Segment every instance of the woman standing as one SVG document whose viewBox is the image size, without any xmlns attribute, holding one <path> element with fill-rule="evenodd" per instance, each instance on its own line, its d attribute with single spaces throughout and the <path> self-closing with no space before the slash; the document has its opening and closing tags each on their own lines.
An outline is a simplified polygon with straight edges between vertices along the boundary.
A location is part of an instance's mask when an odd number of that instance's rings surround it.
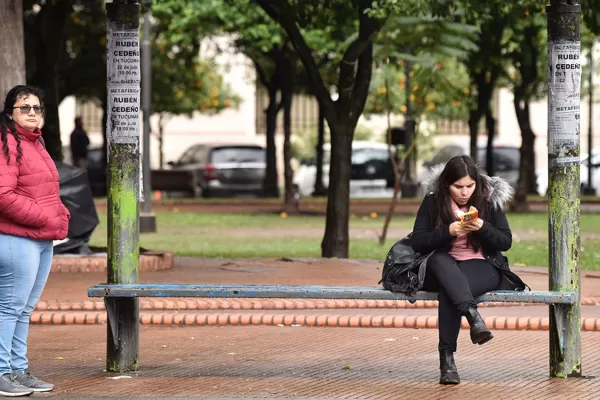
<svg viewBox="0 0 600 400">
<path fill-rule="evenodd" d="M 0 249 L 0 341 L 0 394 L 13 397 L 29 395 L 33 392 L 44 392 L 52 390 L 54 385 L 40 380 L 29 373 L 27 355 L 27 343 L 30 315 L 40 297 L 49 275 L 53 253 L 53 240 L 63 239 L 67 236 L 70 214 L 59 198 L 59 175 L 54 163 L 45 149 L 39 128 L 44 110 L 41 91 L 35 88 L 19 85 L 10 90 L 6 97 L 3 109 L 0 113 Z"/>
<path fill-rule="evenodd" d="M 457 156 L 448 162 L 437 179 L 433 178 L 418 212 L 413 229 L 412 244 L 414 251 L 424 254 L 434 252 L 427 261 L 423 291 L 439 292 L 439 304 L 438 317 L 441 384 L 458 384 L 460 381 L 453 355 L 457 348 L 457 341 L 461 325 L 461 317 L 465 316 L 470 326 L 470 335 L 473 343 L 481 345 L 494 338 L 477 310 L 474 298 L 487 292 L 500 289 L 523 290 L 525 286 L 518 276 L 509 270 L 508 262 L 501 252 L 510 249 L 512 242 L 512 234 L 503 207 L 513 192 L 508 183 L 497 177 L 491 178 L 480 174 L 474 161 L 469 156 Z M 477 209 L 479 217 L 463 224 L 456 213 L 469 211 L 471 205 Z"/>
</svg>

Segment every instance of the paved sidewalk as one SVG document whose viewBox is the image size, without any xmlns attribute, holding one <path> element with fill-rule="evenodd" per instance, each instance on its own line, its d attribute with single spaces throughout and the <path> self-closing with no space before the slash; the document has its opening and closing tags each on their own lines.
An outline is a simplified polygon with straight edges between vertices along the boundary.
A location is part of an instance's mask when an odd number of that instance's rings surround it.
<svg viewBox="0 0 600 400">
<path fill-rule="evenodd" d="M 548 332 L 531 330 L 513 331 L 508 325 L 521 319 L 548 318 L 548 306 L 482 306 L 482 313 L 487 318 L 504 318 L 506 325 L 494 331 L 494 340 L 484 346 L 472 346 L 465 330 L 461 332 L 457 362 L 463 383 L 453 387 L 438 385 L 437 329 L 356 328 L 291 326 L 299 315 L 310 313 L 322 317 L 337 315 L 336 321 L 361 321 L 381 319 L 394 315 L 405 322 L 404 327 L 431 326 L 437 312 L 434 302 L 419 303 L 415 306 L 352 302 L 347 304 L 289 301 L 206 301 L 202 299 L 185 299 L 179 311 L 176 300 L 158 299 L 146 301 L 142 319 L 150 318 L 141 328 L 140 369 L 137 373 L 118 375 L 104 372 L 106 351 L 106 325 L 101 299 L 87 299 L 87 287 L 107 280 L 104 273 L 52 273 L 34 318 L 50 320 L 56 316 L 58 325 L 32 325 L 30 331 L 30 365 L 32 372 L 55 383 L 57 387 L 53 394 L 37 394 L 33 396 L 63 399 L 119 398 L 302 399 L 528 399 L 600 399 L 600 332 L 582 332 L 583 378 L 548 379 Z M 226 260 L 178 258 L 173 270 L 145 273 L 140 280 L 144 282 L 202 283 L 210 282 L 236 283 L 376 285 L 381 273 L 381 262 L 348 260 Z M 588 300 L 581 315 L 597 321 L 599 317 L 600 274 L 583 272 L 582 277 L 582 294 Z M 548 275 L 544 268 L 514 268 L 533 289 L 548 289 Z M 218 324 L 220 314 L 228 316 L 230 323 L 233 314 L 241 314 L 239 321 L 265 320 L 271 315 L 271 326 L 249 324 L 198 326 L 199 314 Z M 78 313 L 98 315 L 91 325 L 59 325 Z M 195 324 L 187 326 L 151 326 L 156 322 L 174 321 L 184 315 L 193 315 Z M 282 315 L 283 327 L 276 324 L 274 315 Z M 78 312 L 72 307 L 89 307 Z"/>
<path fill-rule="evenodd" d="M 106 326 L 32 326 L 30 343 L 30 364 L 32 372 L 56 384 L 53 399 L 124 398 L 296 399 L 449 399 L 598 400 L 600 391 L 600 341 L 597 333 L 583 333 L 583 372 L 586 378 L 548 379 L 548 332 L 496 332 L 494 340 L 483 346 L 472 345 L 465 330 L 461 335 L 456 360 L 462 383 L 456 386 L 440 386 L 436 330 L 263 327 L 141 327 L 140 372 L 119 375 L 105 372 Z"/>
</svg>

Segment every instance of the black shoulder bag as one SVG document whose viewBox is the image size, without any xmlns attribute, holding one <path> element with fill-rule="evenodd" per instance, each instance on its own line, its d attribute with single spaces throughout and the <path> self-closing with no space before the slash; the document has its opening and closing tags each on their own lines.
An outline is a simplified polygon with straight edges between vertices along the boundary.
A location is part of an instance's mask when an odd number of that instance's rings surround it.
<svg viewBox="0 0 600 400">
<path fill-rule="evenodd" d="M 395 243 L 387 254 L 383 267 L 382 278 L 378 283 L 388 290 L 394 292 L 402 293 L 408 295 L 413 295 L 422 288 L 425 272 L 425 264 L 427 260 L 432 253 L 424 254 L 416 253 L 413 249 L 411 243 L 411 238 L 412 234 L 409 235 Z"/>
</svg>

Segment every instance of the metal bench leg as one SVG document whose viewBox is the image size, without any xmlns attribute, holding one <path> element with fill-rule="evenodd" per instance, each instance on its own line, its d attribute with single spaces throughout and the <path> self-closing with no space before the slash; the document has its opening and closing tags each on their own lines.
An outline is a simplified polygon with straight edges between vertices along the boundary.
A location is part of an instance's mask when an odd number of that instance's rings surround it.
<svg viewBox="0 0 600 400">
<path fill-rule="evenodd" d="M 581 376 L 581 328 L 580 305 L 579 303 L 571 305 L 567 304 L 551 304 L 550 309 L 550 376 L 564 378 Z"/>
<path fill-rule="evenodd" d="M 139 302 L 138 298 L 105 298 L 105 306 L 108 318 L 107 331 L 107 371 L 122 372 L 138 370 L 139 364 Z"/>
</svg>

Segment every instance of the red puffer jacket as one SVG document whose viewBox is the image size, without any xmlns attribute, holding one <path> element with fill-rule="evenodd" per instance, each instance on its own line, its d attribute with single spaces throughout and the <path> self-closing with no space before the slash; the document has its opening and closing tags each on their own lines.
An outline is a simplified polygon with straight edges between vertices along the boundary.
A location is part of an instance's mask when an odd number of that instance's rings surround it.
<svg viewBox="0 0 600 400">
<path fill-rule="evenodd" d="M 59 196 L 59 176 L 54 162 L 50 157 L 40 140 L 41 133 L 39 129 L 32 133 L 17 126 L 21 140 L 22 158 L 19 164 L 16 160 L 17 156 L 17 146 L 16 141 L 12 134 L 7 134 L 8 146 L 10 154 L 10 165 L 3 152 L 3 144 L 0 140 L 0 233 L 42 240 L 58 240 L 63 239 L 67 236 L 70 217 L 70 213 L 62 203 Z"/>
</svg>

